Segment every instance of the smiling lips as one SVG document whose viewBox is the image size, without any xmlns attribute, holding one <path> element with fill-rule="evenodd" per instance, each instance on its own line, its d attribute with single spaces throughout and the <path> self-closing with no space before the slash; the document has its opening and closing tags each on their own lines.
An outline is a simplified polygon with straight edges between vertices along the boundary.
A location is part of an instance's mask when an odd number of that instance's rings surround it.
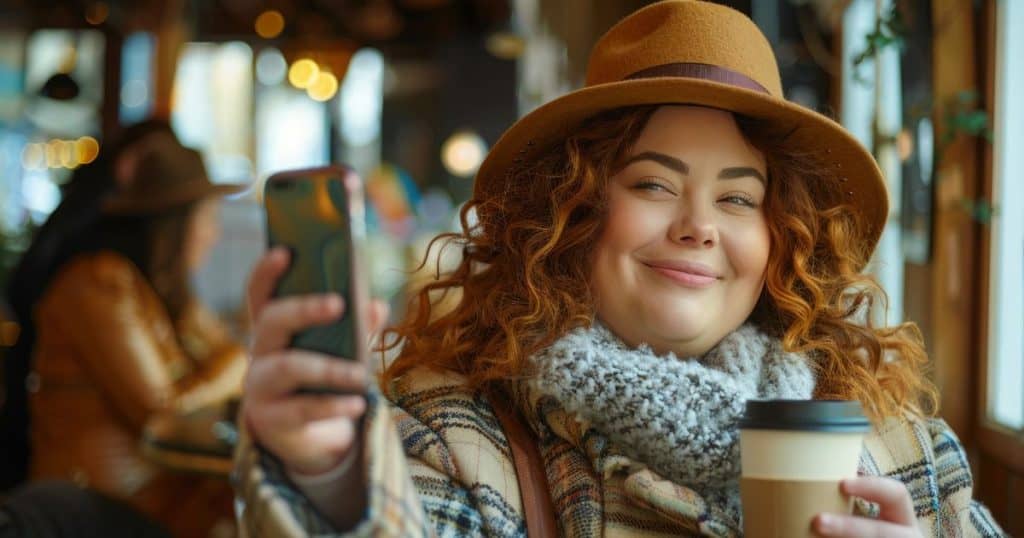
<svg viewBox="0 0 1024 538">
<path fill-rule="evenodd" d="M 693 288 L 707 288 L 715 283 L 720 278 L 711 268 L 703 264 L 692 262 L 669 260 L 657 260 L 643 263 L 653 270 L 683 286 Z"/>
</svg>

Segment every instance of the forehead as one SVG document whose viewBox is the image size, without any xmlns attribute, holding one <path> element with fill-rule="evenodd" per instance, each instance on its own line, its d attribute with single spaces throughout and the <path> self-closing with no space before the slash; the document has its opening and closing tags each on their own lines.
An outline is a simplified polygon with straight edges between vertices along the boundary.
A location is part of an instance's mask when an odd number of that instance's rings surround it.
<svg viewBox="0 0 1024 538">
<path fill-rule="evenodd" d="M 662 106 L 654 112 L 633 147 L 632 154 L 648 151 L 657 151 L 687 161 L 699 158 L 728 161 L 720 164 L 724 166 L 751 166 L 764 171 L 765 161 L 763 154 L 748 141 L 740 129 L 732 113 L 725 111 L 706 107 L 682 105 Z"/>
</svg>

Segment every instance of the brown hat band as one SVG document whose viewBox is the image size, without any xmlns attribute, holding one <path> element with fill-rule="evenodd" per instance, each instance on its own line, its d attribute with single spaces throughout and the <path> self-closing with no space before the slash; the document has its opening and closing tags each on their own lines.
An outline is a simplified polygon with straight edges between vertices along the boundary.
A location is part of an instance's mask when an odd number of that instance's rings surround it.
<svg viewBox="0 0 1024 538">
<path fill-rule="evenodd" d="M 771 93 L 756 81 L 740 73 L 719 66 L 699 63 L 672 63 L 659 65 L 644 69 L 627 76 L 626 80 L 663 77 L 678 77 L 702 79 L 752 90 L 767 94 Z"/>
</svg>

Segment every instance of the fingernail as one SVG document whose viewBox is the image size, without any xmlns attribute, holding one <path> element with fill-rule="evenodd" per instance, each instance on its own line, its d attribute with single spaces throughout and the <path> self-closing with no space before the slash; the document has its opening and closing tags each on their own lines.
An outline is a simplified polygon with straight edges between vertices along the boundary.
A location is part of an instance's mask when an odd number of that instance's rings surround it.
<svg viewBox="0 0 1024 538">
<path fill-rule="evenodd" d="M 844 494 L 849 494 L 849 490 L 853 481 L 852 479 L 844 479 L 840 481 L 840 491 Z"/>
<path fill-rule="evenodd" d="M 833 516 L 826 514 L 819 514 L 818 519 L 818 529 L 820 533 L 827 534 L 831 534 L 835 529 L 836 524 L 836 520 Z"/>
<path fill-rule="evenodd" d="M 344 302 L 341 296 L 336 294 L 331 294 L 324 298 L 324 305 L 327 310 L 332 313 L 336 312 L 340 312 L 343 306 Z"/>
</svg>

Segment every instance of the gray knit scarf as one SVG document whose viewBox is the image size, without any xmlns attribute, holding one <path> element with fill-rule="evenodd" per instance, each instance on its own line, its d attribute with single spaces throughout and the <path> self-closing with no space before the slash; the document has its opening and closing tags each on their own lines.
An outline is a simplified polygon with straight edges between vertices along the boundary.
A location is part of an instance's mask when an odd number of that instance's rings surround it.
<svg viewBox="0 0 1024 538">
<path fill-rule="evenodd" d="M 531 388 L 555 399 L 568 413 L 577 415 L 606 437 L 617 451 L 675 483 L 689 487 L 713 502 L 725 503 L 729 513 L 738 510 L 738 480 L 740 464 L 737 423 L 749 398 L 810 399 L 815 385 L 814 375 L 805 356 L 784 351 L 780 342 L 747 323 L 731 333 L 703 357 L 681 359 L 672 354 L 658 356 L 647 345 L 631 349 L 598 322 L 591 327 L 576 329 L 531 358 L 538 371 Z"/>
</svg>

